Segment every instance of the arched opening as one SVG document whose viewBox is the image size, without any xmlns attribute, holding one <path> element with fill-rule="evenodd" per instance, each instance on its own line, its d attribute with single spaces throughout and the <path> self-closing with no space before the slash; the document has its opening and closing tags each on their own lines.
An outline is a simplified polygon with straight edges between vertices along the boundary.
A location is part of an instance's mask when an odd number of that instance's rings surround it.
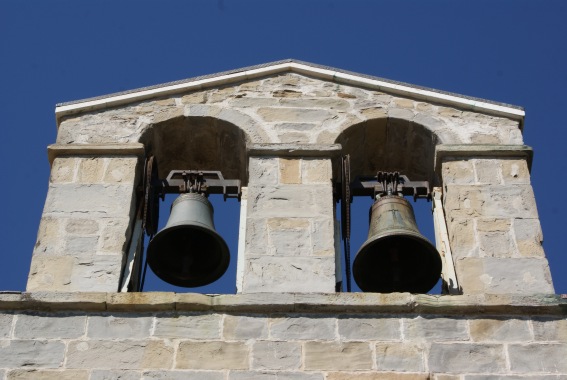
<svg viewBox="0 0 567 380">
<path fill-rule="evenodd" d="M 431 188 L 438 183 L 434 169 L 434 157 L 435 147 L 438 142 L 437 136 L 426 128 L 410 121 L 390 118 L 369 120 L 352 126 L 344 130 L 337 138 L 335 142 L 342 144 L 342 155 L 350 155 L 350 161 L 351 181 L 364 176 L 375 176 L 378 171 L 387 172 L 399 172 L 407 177 L 412 181 L 428 181 Z M 369 224 L 369 211 L 374 199 L 370 196 L 355 196 L 351 205 L 350 269 L 359 249 L 368 238 Z M 432 204 L 424 199 L 415 202 L 409 199 L 412 205 L 420 233 L 432 242 L 436 242 L 431 211 Z M 341 256 L 343 277 L 343 290 L 346 289 L 344 245 L 340 244 L 343 251 Z M 429 293 L 441 294 L 441 279 Z M 358 287 L 351 274 L 352 291 L 361 291 Z M 340 178 L 340 165 L 334 168 L 334 178 Z M 337 205 L 336 214 L 340 215 L 340 207 Z"/>
<path fill-rule="evenodd" d="M 238 127 L 225 121 L 210 117 L 178 117 L 153 126 L 147 129 L 140 140 L 146 147 L 147 156 L 154 156 L 158 164 L 158 177 L 164 180 L 172 170 L 209 170 L 220 171 L 225 179 L 239 179 L 242 185 L 247 184 L 246 143 L 246 134 Z M 216 232 L 222 236 L 230 251 L 230 261 L 227 271 L 217 280 L 204 286 L 190 288 L 178 287 L 160 279 L 148 266 L 144 281 L 144 291 L 160 291 L 212 293 L 236 293 L 236 271 L 240 205 L 237 199 L 232 198 L 224 199 L 222 195 L 214 194 L 207 197 L 214 209 L 214 223 Z M 160 212 L 158 231 L 163 229 L 168 220 L 172 203 L 179 194 L 167 194 L 159 206 Z M 146 236 L 144 244 L 147 250 L 150 239 Z"/>
</svg>

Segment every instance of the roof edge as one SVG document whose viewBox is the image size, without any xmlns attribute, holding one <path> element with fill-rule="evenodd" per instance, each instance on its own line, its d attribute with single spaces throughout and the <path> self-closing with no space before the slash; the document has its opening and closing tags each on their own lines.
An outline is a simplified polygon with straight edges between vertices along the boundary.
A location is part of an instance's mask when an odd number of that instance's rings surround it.
<svg viewBox="0 0 567 380">
<path fill-rule="evenodd" d="M 458 94 L 387 79 L 291 59 L 278 61 L 171 82 L 85 99 L 57 104 L 55 110 L 57 126 L 63 116 L 114 107 L 133 102 L 145 100 L 156 97 L 170 95 L 182 92 L 202 90 L 207 88 L 284 72 L 293 72 L 339 83 L 363 87 L 424 100 L 428 100 L 447 105 L 457 106 L 472 110 L 510 118 L 523 122 L 525 115 L 523 107 Z"/>
</svg>

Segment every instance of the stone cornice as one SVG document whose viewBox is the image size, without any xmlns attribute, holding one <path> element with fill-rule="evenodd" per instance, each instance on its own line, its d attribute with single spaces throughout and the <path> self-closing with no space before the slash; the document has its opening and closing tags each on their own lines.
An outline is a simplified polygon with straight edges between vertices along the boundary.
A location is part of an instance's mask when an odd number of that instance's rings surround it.
<svg viewBox="0 0 567 380">
<path fill-rule="evenodd" d="M 117 143 L 118 144 L 70 144 L 66 145 L 60 144 L 55 144 L 49 145 L 47 149 L 49 161 L 51 165 L 56 157 L 63 156 L 145 156 L 145 149 L 143 144 L 139 143 L 131 143 L 121 144 Z"/>
<path fill-rule="evenodd" d="M 179 311 L 264 313 L 383 314 L 460 315 L 464 316 L 487 315 L 567 315 L 567 295 L 515 295 L 511 294 L 495 295 L 415 295 L 407 293 L 378 294 L 370 293 L 305 294 L 291 293 L 265 293 L 226 295 L 208 295 L 193 293 L 154 292 L 138 293 L 108 293 L 6 292 L 0 294 L 0 311 L 47 311 L 99 312 L 103 311 L 122 312 L 172 312 Z"/>
<path fill-rule="evenodd" d="M 266 156 L 289 157 L 334 157 L 340 155 L 342 150 L 341 144 L 303 144 L 281 143 L 274 143 L 272 144 L 252 144 L 247 147 L 247 151 L 250 156 Z"/>
</svg>

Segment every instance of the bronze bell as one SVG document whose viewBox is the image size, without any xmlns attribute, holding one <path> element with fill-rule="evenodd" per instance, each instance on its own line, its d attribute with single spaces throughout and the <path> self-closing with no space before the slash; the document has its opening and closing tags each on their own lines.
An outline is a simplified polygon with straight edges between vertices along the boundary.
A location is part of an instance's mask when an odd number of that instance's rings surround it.
<svg viewBox="0 0 567 380">
<path fill-rule="evenodd" d="M 165 227 L 155 235 L 149 244 L 147 252 L 148 264 L 156 275 L 163 280 L 174 285 L 184 287 L 198 287 L 212 283 L 222 276 L 228 267 L 230 259 L 228 246 L 221 236 L 215 231 L 213 219 L 214 210 L 211 204 L 205 196 L 195 193 L 187 193 L 179 196 L 173 203 L 171 207 L 171 214 Z"/>
<path fill-rule="evenodd" d="M 435 247 L 418 231 L 412 206 L 407 200 L 400 196 L 394 195 L 386 195 L 376 200 L 371 208 L 369 233 L 368 238 L 356 255 L 353 266 L 353 275 L 356 282 L 362 291 L 383 293 L 398 292 L 425 293 L 435 286 L 440 277 L 442 266 L 441 258 Z"/>
</svg>

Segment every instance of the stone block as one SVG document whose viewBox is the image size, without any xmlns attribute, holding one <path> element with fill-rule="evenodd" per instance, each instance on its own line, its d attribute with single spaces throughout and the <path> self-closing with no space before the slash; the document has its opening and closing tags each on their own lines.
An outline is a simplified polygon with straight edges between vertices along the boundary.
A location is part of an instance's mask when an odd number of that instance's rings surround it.
<svg viewBox="0 0 567 380">
<path fill-rule="evenodd" d="M 7 368 L 16 368 L 20 367 L 33 368 L 59 368 L 63 365 L 65 352 L 65 343 L 58 341 L 23 340 L 5 340 L 0 343 L 0 367 Z"/>
<path fill-rule="evenodd" d="M 268 232 L 267 248 L 264 244 L 267 254 L 278 256 L 312 256 L 313 250 L 313 246 L 311 240 L 311 227 L 309 219 L 305 218 L 271 218 L 267 220 Z"/>
<path fill-rule="evenodd" d="M 443 182 L 446 184 L 453 184 L 460 185 L 475 184 L 475 179 L 474 166 L 472 160 L 457 160 L 453 161 L 442 162 L 442 172 Z"/>
<path fill-rule="evenodd" d="M 489 373 L 500 374 L 506 372 L 506 361 L 503 346 L 494 344 L 447 343 L 433 343 L 431 345 L 428 357 L 428 367 L 430 372 L 449 373 Z"/>
<path fill-rule="evenodd" d="M 249 157 L 249 183 L 251 186 L 268 185 L 278 185 L 279 165 L 279 159 L 270 157 Z"/>
<path fill-rule="evenodd" d="M 83 368 L 87 369 L 91 368 L 106 369 L 143 369 L 162 368 L 167 369 L 172 367 L 174 349 L 172 344 L 167 342 L 156 340 L 89 340 L 87 341 L 71 341 L 68 346 L 66 361 L 66 368 Z"/>
<path fill-rule="evenodd" d="M 64 339 L 77 338 L 83 336 L 85 332 L 86 320 L 86 316 L 66 314 L 52 314 L 48 315 L 40 314 L 21 314 L 17 316 L 14 332 L 14 337 L 21 339 Z"/>
<path fill-rule="evenodd" d="M 98 220 L 94 219 L 72 218 L 74 219 L 68 219 L 65 228 L 65 232 L 76 235 L 90 235 L 97 234 L 99 230 L 99 224 Z M 60 238 L 60 235 L 57 236 Z"/>
<path fill-rule="evenodd" d="M 104 174 L 105 170 L 106 162 L 105 158 L 101 157 L 92 157 L 88 158 L 79 158 L 79 167 L 77 173 L 77 179 L 79 183 L 91 184 L 103 182 Z"/>
<path fill-rule="evenodd" d="M 220 314 L 213 314 L 191 315 L 183 314 L 185 315 L 176 315 L 172 317 L 168 316 L 159 316 L 156 320 L 155 330 L 153 335 L 159 337 L 197 339 L 220 339 L 221 323 L 222 319 Z"/>
<path fill-rule="evenodd" d="M 123 370 L 92 370 L 90 380 L 142 380 L 142 375 L 141 371 Z"/>
<path fill-rule="evenodd" d="M 305 144 L 310 143 L 310 133 L 300 132 L 283 132 L 279 131 L 277 135 L 278 137 L 277 142 L 282 143 Z"/>
<path fill-rule="evenodd" d="M 387 118 L 388 116 L 388 110 L 382 107 L 371 107 L 369 108 L 364 108 L 360 110 L 361 115 L 367 120 L 374 119 Z"/>
<path fill-rule="evenodd" d="M 256 341 L 252 348 L 252 368 L 262 370 L 295 370 L 300 369 L 302 362 L 301 358 L 302 352 L 300 343 L 294 342 L 268 341 Z"/>
<path fill-rule="evenodd" d="M 197 93 L 193 93 L 183 96 L 180 101 L 184 104 L 202 104 L 206 103 L 206 97 L 207 93 L 205 92 L 195 92 Z"/>
<path fill-rule="evenodd" d="M 130 220 L 125 218 L 119 219 L 105 219 L 104 227 L 100 235 L 100 251 L 106 253 L 104 254 L 111 253 L 121 255 L 126 251 L 130 236 Z"/>
<path fill-rule="evenodd" d="M 62 228 L 65 222 L 64 219 L 56 218 L 48 216 L 42 216 L 40 223 L 37 238 L 34 248 L 34 254 L 59 254 L 64 244 L 64 239 L 60 238 L 65 235 L 62 232 Z"/>
<path fill-rule="evenodd" d="M 431 317 L 423 317 L 419 316 L 412 319 L 403 319 L 403 335 L 405 340 L 414 341 L 439 342 L 440 341 L 464 341 L 469 339 L 466 320 L 457 318 Z"/>
<path fill-rule="evenodd" d="M 138 162 L 138 158 L 134 157 L 122 158 L 112 157 L 108 159 L 108 164 L 105 171 L 103 179 L 104 183 L 117 183 L 122 182 L 131 183 L 135 180 L 137 171 L 136 169 Z"/>
<path fill-rule="evenodd" d="M 94 254 L 96 251 L 98 245 L 99 237 L 97 236 L 69 236 L 66 240 L 65 254 L 66 253 L 73 255 Z"/>
<path fill-rule="evenodd" d="M 200 371 L 180 370 L 176 371 L 169 370 L 165 371 L 147 371 L 143 373 L 142 380 L 225 380 L 226 378 L 224 371 Z"/>
<path fill-rule="evenodd" d="M 457 261 L 455 266 L 459 280 L 459 285 L 463 287 L 465 294 L 483 293 L 496 294 L 553 294 L 554 290 L 551 281 L 548 264 L 546 259 L 533 258 L 483 258 L 479 259 L 471 258 L 465 258 Z"/>
<path fill-rule="evenodd" d="M 9 380 L 35 380 L 39 379 L 44 380 L 89 380 L 89 370 L 38 370 L 34 369 L 30 370 L 24 369 L 18 369 L 8 372 L 6 379 Z M 90 380 L 95 380 L 91 376 Z"/>
<path fill-rule="evenodd" d="M 151 317 L 143 317 L 139 315 L 113 316 L 115 315 L 100 315 L 98 316 L 90 316 L 88 320 L 88 325 L 87 336 L 92 339 L 117 339 L 121 338 L 136 339 L 146 338 L 150 336 L 150 330 L 152 326 L 153 318 Z"/>
<path fill-rule="evenodd" d="M 175 368 L 182 369 L 224 370 L 245 369 L 249 369 L 249 347 L 241 342 L 226 342 L 218 341 L 202 342 L 182 341 L 179 346 L 176 359 Z"/>
<path fill-rule="evenodd" d="M 88 215 L 92 217 L 106 217 L 129 218 L 132 210 L 133 193 L 133 189 L 132 185 L 113 184 L 111 185 L 95 184 L 90 185 L 64 184 L 50 185 L 45 205 L 44 214 L 51 214 L 49 213 L 83 216 Z"/>
<path fill-rule="evenodd" d="M 471 339 L 478 342 L 501 342 L 524 341 L 528 341 L 532 340 L 532 335 L 529 329 L 528 323 L 526 320 L 516 319 L 510 319 L 481 318 L 469 320 L 469 323 Z"/>
<path fill-rule="evenodd" d="M 567 319 L 564 318 L 538 317 L 532 320 L 533 329 L 534 335 L 535 340 L 540 341 L 563 342 L 567 342 Z"/>
<path fill-rule="evenodd" d="M 473 159 L 476 179 L 476 183 L 481 184 L 488 184 L 497 185 L 502 184 L 502 177 L 500 163 L 500 159 Z"/>
<path fill-rule="evenodd" d="M 69 183 L 74 181 L 75 175 L 76 167 L 78 160 L 77 158 L 69 157 L 59 157 L 54 160 L 51 168 L 50 181 L 52 183 Z"/>
<path fill-rule="evenodd" d="M 328 110 L 337 110 L 344 111 L 349 109 L 350 105 L 348 101 L 343 100 L 330 97 L 325 97 L 323 98 L 310 98 L 294 99 L 284 98 L 280 100 L 279 104 L 284 107 L 309 108 L 318 108 Z"/>
<path fill-rule="evenodd" d="M 364 340 L 377 340 L 384 341 L 401 340 L 401 329 L 400 318 L 396 318 L 377 316 L 372 317 L 358 316 L 346 316 L 338 318 L 338 333 L 341 340 L 355 340 L 359 341 Z"/>
<path fill-rule="evenodd" d="M 450 245 L 453 257 L 455 259 L 466 257 L 478 257 L 479 253 L 478 242 L 476 238 L 475 220 L 467 218 L 452 218 L 447 221 L 448 232 L 450 241 Z"/>
<path fill-rule="evenodd" d="M 425 372 L 424 359 L 424 347 L 420 345 L 408 343 L 378 343 L 376 346 L 376 361 L 377 369 L 381 371 L 410 372 Z"/>
<path fill-rule="evenodd" d="M 334 293 L 335 285 L 335 262 L 334 257 L 303 257 L 295 256 L 291 261 L 289 256 L 275 257 L 277 256 L 264 256 L 262 257 L 248 257 L 245 270 L 243 288 L 244 293 L 270 292 L 305 293 L 317 292 L 322 293 Z"/>
<path fill-rule="evenodd" d="M 270 98 L 256 97 L 252 97 L 246 96 L 244 97 L 233 98 L 228 101 L 230 105 L 236 108 L 249 108 L 264 107 L 277 106 L 279 103 L 278 99 Z"/>
<path fill-rule="evenodd" d="M 314 317 L 283 317 L 273 319 L 270 324 L 270 336 L 274 339 L 285 341 L 292 340 L 335 340 L 336 318 Z"/>
<path fill-rule="evenodd" d="M 208 297 L 200 294 L 178 294 L 170 292 L 129 292 L 119 293 L 114 292 L 106 294 L 106 311 L 113 311 L 129 312 L 140 311 L 173 311 L 179 303 L 188 302 L 187 298 L 198 301 L 204 298 L 208 301 Z M 202 305 L 200 308 L 203 309 Z"/>
<path fill-rule="evenodd" d="M 75 267 L 75 259 L 70 256 L 35 255 L 33 255 L 26 291 L 67 291 L 71 290 L 71 281 L 73 268 Z"/>
<path fill-rule="evenodd" d="M 9 338 L 11 334 L 12 326 L 12 324 L 14 317 L 12 314 L 0 314 L 0 338 Z"/>
<path fill-rule="evenodd" d="M 230 380 L 324 380 L 325 378 L 322 373 L 306 372 L 302 372 L 264 371 L 230 371 L 228 378 Z"/>
<path fill-rule="evenodd" d="M 537 218 L 537 210 L 532 189 L 530 185 L 503 185 L 493 186 L 483 185 L 475 186 L 447 185 L 444 200 L 445 209 L 448 218 L 454 217 L 459 218 L 477 217 L 494 218 Z"/>
<path fill-rule="evenodd" d="M 82 291 L 105 292 L 116 292 L 118 288 L 121 273 L 122 257 L 118 255 L 92 255 L 77 257 L 73 267 L 71 279 L 66 291 Z"/>
<path fill-rule="evenodd" d="M 502 158 L 498 161 L 500 161 L 502 176 L 504 184 L 530 184 L 530 175 L 528 167 L 526 160 Z"/>
<path fill-rule="evenodd" d="M 332 117 L 334 113 L 321 109 L 296 108 L 292 107 L 264 107 L 258 109 L 257 113 L 264 121 L 273 122 L 321 122 Z"/>
<path fill-rule="evenodd" d="M 539 257 L 543 258 L 545 255 L 542 245 L 543 239 L 543 233 L 542 233 L 539 219 L 518 219 L 513 219 L 513 234 L 515 238 L 515 241 L 519 255 L 523 257 Z"/>
<path fill-rule="evenodd" d="M 567 344 L 532 344 L 512 345 L 508 345 L 508 354 L 510 362 L 510 371 L 517 373 L 554 373 L 565 374 L 567 371 L 567 362 L 565 359 L 567 356 Z"/>
<path fill-rule="evenodd" d="M 267 318 L 259 316 L 233 315 L 227 314 L 224 318 L 222 339 L 231 340 L 264 339 L 268 338 L 268 322 Z"/>
<path fill-rule="evenodd" d="M 306 158 L 301 160 L 301 169 L 302 177 L 301 182 L 307 184 L 322 184 L 329 183 L 332 179 L 332 164 L 330 159 L 324 159 Z"/>
<path fill-rule="evenodd" d="M 304 370 L 340 370 L 344 371 L 361 370 L 368 370 L 372 369 L 372 352 L 369 343 L 355 342 L 306 342 L 304 346 Z"/>
<path fill-rule="evenodd" d="M 430 374 L 426 373 L 412 373 L 390 372 L 328 372 L 327 375 L 326 380 L 349 380 L 353 379 L 360 380 L 432 380 Z"/>
<path fill-rule="evenodd" d="M 298 218 L 303 217 L 310 217 L 333 216 L 333 207 L 332 188 L 329 183 L 328 185 L 304 185 L 300 187 L 296 185 L 287 185 L 259 187 L 249 187 L 248 200 L 248 213 L 249 217 L 294 217 Z"/>
<path fill-rule="evenodd" d="M 283 135 L 291 132 L 309 132 L 314 130 L 318 127 L 318 123 L 282 123 L 274 125 L 275 130 L 279 132 L 277 133 Z"/>
<path fill-rule="evenodd" d="M 297 184 L 301 183 L 301 159 L 293 159 L 279 158 L 279 182 L 283 184 Z"/>
</svg>

